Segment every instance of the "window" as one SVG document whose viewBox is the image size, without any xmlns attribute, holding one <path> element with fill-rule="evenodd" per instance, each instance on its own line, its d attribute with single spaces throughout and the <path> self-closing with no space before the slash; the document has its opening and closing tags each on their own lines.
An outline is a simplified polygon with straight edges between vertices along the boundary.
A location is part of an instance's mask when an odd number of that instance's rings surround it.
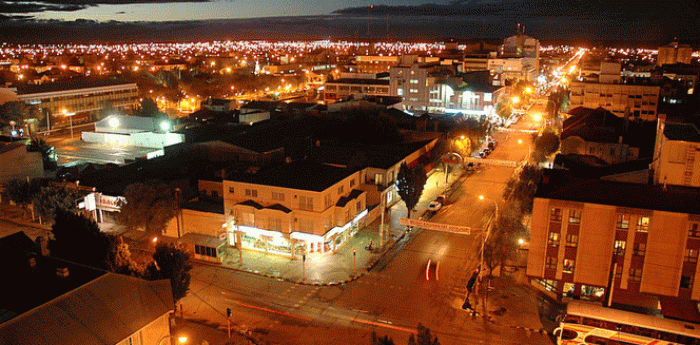
<svg viewBox="0 0 700 345">
<path fill-rule="evenodd" d="M 621 229 L 628 229 L 629 227 L 630 216 L 626 214 L 621 214 L 617 216 L 616 228 Z"/>
<path fill-rule="evenodd" d="M 545 268 L 548 269 L 552 270 L 556 270 L 557 266 L 557 258 L 555 257 L 546 257 L 546 263 Z"/>
<path fill-rule="evenodd" d="M 698 223 L 694 222 L 690 224 L 689 233 L 689 235 L 687 236 L 694 238 L 700 238 L 700 223 Z"/>
<path fill-rule="evenodd" d="M 397 94 L 398 96 L 402 96 L 404 95 L 404 91 L 403 88 L 398 88 L 397 90 Z"/>
<path fill-rule="evenodd" d="M 195 245 L 195 253 L 200 255 L 212 257 L 216 258 L 217 257 L 217 253 L 215 248 L 208 247 L 199 245 Z"/>
<path fill-rule="evenodd" d="M 548 245 L 553 247 L 557 247 L 559 244 L 559 233 L 555 232 L 550 232 L 549 234 Z"/>
<path fill-rule="evenodd" d="M 685 258 L 684 257 L 684 262 L 691 263 L 697 263 L 698 259 L 698 250 L 696 249 L 686 249 Z"/>
<path fill-rule="evenodd" d="M 268 220 L 268 229 L 270 230 L 281 231 L 282 229 L 281 223 L 281 219 L 276 217 L 269 217 Z"/>
<path fill-rule="evenodd" d="M 273 191 L 272 194 L 272 200 L 280 201 L 284 202 L 285 198 L 285 197 L 284 193 L 276 192 Z"/>
<path fill-rule="evenodd" d="M 578 235 L 574 234 L 567 234 L 566 239 L 566 246 L 569 247 L 577 247 L 578 239 Z"/>
<path fill-rule="evenodd" d="M 630 268 L 629 273 L 629 277 L 630 281 L 639 282 L 641 281 L 642 269 L 632 268 Z"/>
<path fill-rule="evenodd" d="M 634 243 L 633 252 L 634 255 L 639 256 L 643 256 L 645 255 L 646 245 L 645 243 Z"/>
<path fill-rule="evenodd" d="M 332 199 L 331 194 L 326 194 L 324 198 L 324 204 L 326 209 L 332 206 Z"/>
<path fill-rule="evenodd" d="M 338 194 L 341 195 L 343 194 L 344 190 L 344 186 L 339 186 L 338 189 Z"/>
<path fill-rule="evenodd" d="M 420 91 L 417 89 L 410 89 L 409 92 L 412 93 L 417 93 Z"/>
<path fill-rule="evenodd" d="M 626 243 L 626 241 L 622 240 L 616 240 L 614 243 L 614 255 L 624 255 L 625 251 Z"/>
<path fill-rule="evenodd" d="M 383 185 L 384 183 L 384 175 L 382 174 L 376 174 L 374 175 L 375 179 L 375 184 L 378 185 Z"/>
<path fill-rule="evenodd" d="M 550 221 L 555 222 L 561 222 L 562 218 L 562 209 L 558 208 L 551 208 L 550 213 Z"/>
<path fill-rule="evenodd" d="M 353 187 L 355 184 L 355 179 L 351 179 L 350 182 L 350 187 Z"/>
<path fill-rule="evenodd" d="M 692 276 L 681 276 L 680 287 L 683 288 L 690 289 L 692 285 Z"/>
<path fill-rule="evenodd" d="M 300 232 L 313 233 L 314 227 L 313 221 L 312 220 L 304 219 L 299 219 L 298 224 L 298 229 Z"/>
<path fill-rule="evenodd" d="M 648 232 L 650 220 L 650 218 L 645 216 L 640 216 L 638 219 L 637 223 L 637 227 L 636 231 L 639 232 Z"/>
<path fill-rule="evenodd" d="M 313 209 L 313 197 L 299 196 L 299 209 L 312 211 Z"/>
<path fill-rule="evenodd" d="M 623 271 L 621 267 L 617 267 L 616 271 L 615 272 L 615 278 L 616 280 L 620 280 L 622 279 L 622 275 Z"/>
<path fill-rule="evenodd" d="M 356 213 L 360 213 L 361 212 L 363 208 L 362 206 L 362 202 L 360 201 L 358 201 L 356 205 Z"/>
<path fill-rule="evenodd" d="M 575 264 L 575 261 L 570 259 L 564 259 L 563 272 L 566 273 L 573 273 Z"/>
<path fill-rule="evenodd" d="M 246 189 L 246 196 L 249 197 L 257 198 L 257 190 L 253 189 Z"/>
<path fill-rule="evenodd" d="M 410 84 L 418 84 L 418 80 L 416 79 L 410 79 Z"/>
<path fill-rule="evenodd" d="M 234 194 L 234 187 L 229 187 L 229 193 Z"/>
<path fill-rule="evenodd" d="M 580 224 L 581 218 L 581 210 L 570 210 L 569 213 L 569 223 L 574 224 Z"/>
</svg>

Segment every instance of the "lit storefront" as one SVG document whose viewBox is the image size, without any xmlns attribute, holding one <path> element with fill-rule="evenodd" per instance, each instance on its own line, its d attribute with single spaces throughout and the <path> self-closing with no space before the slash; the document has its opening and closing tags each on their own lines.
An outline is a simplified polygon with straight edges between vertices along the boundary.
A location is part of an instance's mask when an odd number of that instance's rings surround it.
<svg viewBox="0 0 700 345">
<path fill-rule="evenodd" d="M 230 221 L 230 230 L 228 234 L 228 241 L 230 246 L 236 246 L 239 240 L 241 248 L 275 254 L 292 257 L 296 257 L 307 254 L 319 254 L 332 253 L 356 233 L 364 224 L 363 220 L 369 212 L 365 209 L 357 215 L 350 221 L 342 226 L 337 226 L 330 229 L 324 236 L 296 231 L 287 234 L 277 231 L 261 229 L 253 226 L 241 225 L 236 225 L 234 221 Z"/>
</svg>

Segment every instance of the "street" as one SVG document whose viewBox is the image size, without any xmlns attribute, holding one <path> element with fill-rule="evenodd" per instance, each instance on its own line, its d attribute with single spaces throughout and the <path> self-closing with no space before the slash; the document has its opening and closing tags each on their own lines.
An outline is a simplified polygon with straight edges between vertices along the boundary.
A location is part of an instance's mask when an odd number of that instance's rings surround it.
<svg viewBox="0 0 700 345">
<path fill-rule="evenodd" d="M 514 318 L 507 324 L 491 323 L 485 318 L 475 318 L 461 307 L 467 293 L 467 281 L 479 262 L 479 253 L 484 229 L 496 210 L 494 203 L 501 206 L 504 186 L 516 168 L 487 164 L 489 159 L 520 162 L 527 157 L 533 134 L 527 132 L 519 133 L 517 129 L 527 129 L 536 122 L 530 115 L 525 117 L 511 132 L 496 133 L 494 137 L 500 142 L 493 154 L 483 162 L 484 169 L 471 175 L 465 174 L 452 184 L 449 202 L 428 221 L 472 227 L 474 231 L 468 235 L 417 229 L 408 233 L 365 275 L 354 281 L 338 286 L 309 286 L 208 266 L 197 266 L 192 272 L 191 293 L 181 301 L 186 315 L 226 324 L 225 310 L 228 306 L 234 310 L 232 320 L 239 329 L 251 330 L 267 343 L 302 344 L 351 343 L 368 344 L 371 331 L 391 336 L 397 344 L 405 343 L 418 324 L 422 323 L 438 336 L 441 344 L 541 344 L 550 342 L 548 336 L 513 327 L 517 322 L 538 329 L 537 310 L 510 310 Z M 472 296 L 473 305 L 480 314 L 486 299 Z M 518 320 L 519 314 L 530 315 L 530 320 Z M 540 111 L 536 105 L 532 111 Z"/>
</svg>

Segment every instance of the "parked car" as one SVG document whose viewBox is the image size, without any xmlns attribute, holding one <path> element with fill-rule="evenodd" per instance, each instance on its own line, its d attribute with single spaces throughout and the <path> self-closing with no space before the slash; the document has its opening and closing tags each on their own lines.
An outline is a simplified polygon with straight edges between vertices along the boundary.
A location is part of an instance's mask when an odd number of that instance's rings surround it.
<svg viewBox="0 0 700 345">
<path fill-rule="evenodd" d="M 441 209 L 443 205 L 441 202 L 437 201 L 433 201 L 429 204 L 428 209 L 428 211 L 432 212 L 436 212 L 440 210 Z"/>
</svg>

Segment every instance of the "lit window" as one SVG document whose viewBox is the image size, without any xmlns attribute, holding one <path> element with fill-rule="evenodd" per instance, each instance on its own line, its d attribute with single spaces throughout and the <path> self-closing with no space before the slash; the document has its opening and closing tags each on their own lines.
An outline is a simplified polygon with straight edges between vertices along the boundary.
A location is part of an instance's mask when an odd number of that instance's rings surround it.
<svg viewBox="0 0 700 345">
<path fill-rule="evenodd" d="M 616 240 L 614 243 L 614 254 L 617 255 L 624 255 L 625 251 L 626 243 L 626 241 L 622 240 Z"/>
<path fill-rule="evenodd" d="M 581 211 L 579 210 L 570 210 L 569 213 L 569 223 L 574 224 L 580 224 L 581 218 Z"/>
<path fill-rule="evenodd" d="M 559 244 L 559 233 L 555 232 L 550 232 L 549 234 L 548 245 L 554 247 L 558 246 Z"/>
<path fill-rule="evenodd" d="M 566 246 L 569 247 L 577 247 L 578 240 L 578 236 L 574 234 L 567 234 L 566 239 Z"/>
<path fill-rule="evenodd" d="M 691 263 L 697 263 L 698 257 L 698 250 L 696 249 L 686 249 L 685 258 L 684 257 L 684 262 Z"/>
<path fill-rule="evenodd" d="M 616 227 L 619 229 L 627 229 L 629 228 L 630 216 L 626 214 L 619 214 L 617 218 Z"/>
<path fill-rule="evenodd" d="M 257 196 L 257 190 L 253 189 L 246 189 L 246 196 L 256 198 Z"/>
<path fill-rule="evenodd" d="M 564 273 L 573 273 L 575 264 L 575 261 L 570 259 L 564 259 L 563 270 Z"/>
<path fill-rule="evenodd" d="M 637 227 L 636 231 L 641 232 L 648 232 L 649 227 L 650 219 L 649 217 L 641 216 L 640 218 L 639 216 L 637 223 Z"/>
<path fill-rule="evenodd" d="M 402 96 L 404 95 L 404 91 L 403 88 L 398 88 L 397 90 L 397 94 L 398 96 Z"/>
</svg>

